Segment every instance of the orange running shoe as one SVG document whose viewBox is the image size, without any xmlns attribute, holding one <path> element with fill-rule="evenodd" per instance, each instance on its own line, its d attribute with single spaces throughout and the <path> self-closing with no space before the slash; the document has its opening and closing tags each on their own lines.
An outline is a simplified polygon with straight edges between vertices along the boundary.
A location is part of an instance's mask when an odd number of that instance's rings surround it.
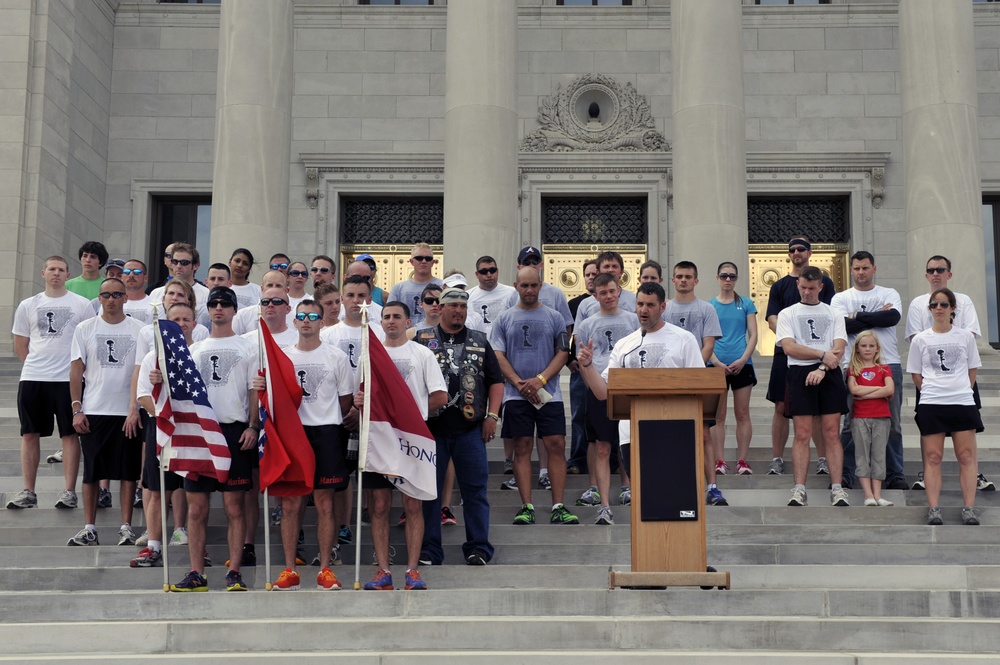
<svg viewBox="0 0 1000 665">
<path fill-rule="evenodd" d="M 280 575 L 273 588 L 277 590 L 296 590 L 300 589 L 300 577 L 298 573 L 290 568 L 286 568 Z"/>
<path fill-rule="evenodd" d="M 340 590 L 341 586 L 334 573 L 328 568 L 323 568 L 317 576 L 317 589 L 322 590 Z"/>
</svg>

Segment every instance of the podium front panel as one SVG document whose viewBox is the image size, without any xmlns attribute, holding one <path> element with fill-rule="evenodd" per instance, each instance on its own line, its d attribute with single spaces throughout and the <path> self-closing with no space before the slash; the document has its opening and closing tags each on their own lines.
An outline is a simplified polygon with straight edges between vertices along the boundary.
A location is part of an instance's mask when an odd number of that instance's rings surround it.
<svg viewBox="0 0 1000 665">
<path fill-rule="evenodd" d="M 640 441 L 639 458 L 637 467 L 641 475 L 639 486 L 642 499 L 637 503 L 641 508 L 640 521 L 697 521 L 702 504 L 698 485 L 699 471 L 697 464 L 697 428 L 702 424 L 693 420 L 640 420 L 638 424 Z"/>
</svg>

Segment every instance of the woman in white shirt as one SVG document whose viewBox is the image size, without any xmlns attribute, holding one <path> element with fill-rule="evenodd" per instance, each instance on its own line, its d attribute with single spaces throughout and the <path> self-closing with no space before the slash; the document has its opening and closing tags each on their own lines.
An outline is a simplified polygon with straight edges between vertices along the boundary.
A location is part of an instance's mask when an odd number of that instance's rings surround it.
<svg viewBox="0 0 1000 665">
<path fill-rule="evenodd" d="M 977 454 L 976 433 L 983 431 L 983 424 L 973 398 L 972 386 L 976 379 L 976 372 L 981 363 L 973 333 L 953 325 L 956 309 L 956 298 L 951 290 L 945 288 L 932 292 L 928 305 L 933 317 L 933 326 L 913 337 L 907 361 L 907 367 L 920 394 L 915 419 L 920 431 L 925 483 L 928 502 L 927 523 L 931 525 L 943 524 L 939 501 L 942 482 L 941 465 L 945 436 L 950 434 L 959 464 L 959 481 L 963 496 L 962 522 L 967 525 L 980 525 L 978 511 L 974 508 L 977 480 Z"/>
</svg>

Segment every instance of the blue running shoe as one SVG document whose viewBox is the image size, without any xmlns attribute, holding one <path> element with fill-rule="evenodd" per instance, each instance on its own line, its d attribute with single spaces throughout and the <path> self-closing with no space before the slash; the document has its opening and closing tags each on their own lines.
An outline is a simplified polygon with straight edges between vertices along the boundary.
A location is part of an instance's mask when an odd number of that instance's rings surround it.
<svg viewBox="0 0 1000 665">
<path fill-rule="evenodd" d="M 176 592 L 204 592 L 208 591 L 208 587 L 206 578 L 196 571 L 191 570 L 179 584 L 172 584 L 169 591 Z"/>
<path fill-rule="evenodd" d="M 375 578 L 371 581 L 364 584 L 364 590 L 393 590 L 394 588 L 391 574 L 387 571 L 379 569 L 376 574 Z"/>
<path fill-rule="evenodd" d="M 339 544 L 347 545 L 351 545 L 353 541 L 353 534 L 351 528 L 347 525 L 342 525 L 339 530 L 338 539 Z"/>
<path fill-rule="evenodd" d="M 706 493 L 706 504 L 714 506 L 729 506 L 728 502 L 724 497 L 721 491 L 716 487 L 708 489 Z"/>
</svg>

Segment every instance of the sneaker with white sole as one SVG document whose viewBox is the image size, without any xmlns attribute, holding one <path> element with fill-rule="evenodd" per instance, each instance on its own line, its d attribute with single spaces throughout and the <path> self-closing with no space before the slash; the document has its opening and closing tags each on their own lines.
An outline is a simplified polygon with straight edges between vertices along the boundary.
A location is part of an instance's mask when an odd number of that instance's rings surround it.
<svg viewBox="0 0 1000 665">
<path fill-rule="evenodd" d="M 601 499 L 600 494 L 596 488 L 590 487 L 582 493 L 580 497 L 576 502 L 576 506 L 595 506 L 600 505 Z"/>
<path fill-rule="evenodd" d="M 144 531 L 135 541 L 135 545 L 139 547 L 145 547 L 148 545 L 149 537 L 148 531 Z"/>
<path fill-rule="evenodd" d="M 929 507 L 927 511 L 927 525 L 943 525 L 942 511 L 941 511 L 940 507 Z"/>
<path fill-rule="evenodd" d="M 881 497 L 877 501 L 877 505 L 880 507 L 890 507 L 895 506 L 893 502 Z"/>
<path fill-rule="evenodd" d="M 507 457 L 504 461 L 503 471 L 504 475 L 513 475 L 513 460 Z"/>
<path fill-rule="evenodd" d="M 14 498 L 7 502 L 6 507 L 8 509 L 20 509 L 37 508 L 37 495 L 32 491 L 27 489 L 23 489 L 14 496 Z"/>
<path fill-rule="evenodd" d="M 744 460 L 738 460 L 737 465 L 737 475 L 753 475 L 753 471 L 750 465 Z"/>
<path fill-rule="evenodd" d="M 715 470 L 717 475 L 726 475 L 730 469 L 729 465 L 723 460 L 717 460 L 715 466 Z"/>
<path fill-rule="evenodd" d="M 598 511 L 596 521 L 595 519 L 595 524 L 600 525 L 614 525 L 614 518 L 609 506 L 601 506 Z"/>
<path fill-rule="evenodd" d="M 163 567 L 162 554 L 160 551 L 152 550 L 148 548 L 143 548 L 135 558 L 131 560 L 129 565 L 133 568 L 144 567 Z"/>
<path fill-rule="evenodd" d="M 67 541 L 67 546 L 95 546 L 99 545 L 97 530 L 91 530 L 86 527 L 84 527 L 73 537 Z"/>
<path fill-rule="evenodd" d="M 63 462 L 63 450 L 61 449 L 47 456 L 46 462 L 50 464 Z"/>
<path fill-rule="evenodd" d="M 996 491 L 996 485 L 992 482 L 987 479 L 982 473 L 979 473 L 977 477 L 977 491 Z"/>
<path fill-rule="evenodd" d="M 796 487 L 791 490 L 791 497 L 787 505 L 792 506 L 799 507 L 807 505 L 807 493 L 805 489 L 800 487 Z"/>
<path fill-rule="evenodd" d="M 922 471 L 917 473 L 917 479 L 912 485 L 911 489 L 916 490 L 925 490 L 925 486 L 924 479 Z"/>
<path fill-rule="evenodd" d="M 137 537 L 130 525 L 124 525 L 120 528 L 119 533 L 118 546 L 131 546 L 135 545 Z"/>
<path fill-rule="evenodd" d="M 176 527 L 170 539 L 170 545 L 184 545 L 188 544 L 188 536 L 186 527 Z"/>
<path fill-rule="evenodd" d="M 831 505 L 838 507 L 845 507 L 849 506 L 849 498 L 846 490 L 841 487 L 831 491 Z"/>
<path fill-rule="evenodd" d="M 516 478 L 512 477 L 507 480 L 501 483 L 500 488 L 502 490 L 516 490 L 517 488 Z"/>
<path fill-rule="evenodd" d="M 782 475 L 784 468 L 784 463 L 782 457 L 774 457 L 772 461 L 769 466 L 768 475 Z"/>
<path fill-rule="evenodd" d="M 829 466 L 825 457 L 819 457 L 817 461 L 816 474 L 819 475 L 829 475 Z"/>
<path fill-rule="evenodd" d="M 547 490 L 551 489 L 552 484 L 550 478 L 548 474 L 543 474 L 539 476 L 538 485 L 539 489 L 543 490 Z"/>
<path fill-rule="evenodd" d="M 963 525 L 980 525 L 979 513 L 977 509 L 973 507 L 963 507 L 961 514 Z"/>
<path fill-rule="evenodd" d="M 75 509 L 78 505 L 78 499 L 76 493 L 70 490 L 65 490 L 60 493 L 55 503 L 55 507 L 61 509 Z"/>
<path fill-rule="evenodd" d="M 97 504 L 98 508 L 102 508 L 109 509 L 113 507 L 113 500 L 111 491 L 104 488 L 100 488 L 99 491 Z"/>
<path fill-rule="evenodd" d="M 631 505 L 631 488 L 626 486 L 622 486 L 620 490 L 619 495 L 619 501 L 621 505 Z"/>
</svg>

